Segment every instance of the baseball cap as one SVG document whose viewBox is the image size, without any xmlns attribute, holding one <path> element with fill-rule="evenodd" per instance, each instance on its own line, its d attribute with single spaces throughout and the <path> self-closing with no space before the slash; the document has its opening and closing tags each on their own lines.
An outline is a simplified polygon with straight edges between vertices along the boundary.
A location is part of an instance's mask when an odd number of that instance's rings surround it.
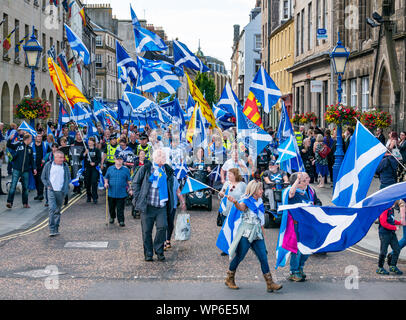
<svg viewBox="0 0 406 320">
<path fill-rule="evenodd" d="M 125 160 L 124 159 L 124 157 L 120 154 L 119 154 L 114 157 L 117 159 Z"/>
<path fill-rule="evenodd" d="M 143 139 L 148 139 L 148 135 L 144 132 L 140 135 L 140 139 L 142 140 Z"/>
</svg>

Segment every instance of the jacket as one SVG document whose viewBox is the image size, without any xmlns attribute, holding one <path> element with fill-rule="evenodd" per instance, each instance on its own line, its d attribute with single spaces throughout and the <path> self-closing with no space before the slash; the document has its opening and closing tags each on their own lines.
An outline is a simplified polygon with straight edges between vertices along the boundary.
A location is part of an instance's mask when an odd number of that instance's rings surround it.
<svg viewBox="0 0 406 320">
<path fill-rule="evenodd" d="M 13 155 L 12 168 L 15 170 L 25 172 L 27 171 L 36 169 L 36 165 L 34 159 L 34 153 L 32 147 L 28 146 L 23 142 L 18 143 L 16 144 L 12 144 L 10 139 L 7 143 L 7 148 L 8 148 L 15 151 L 15 154 Z"/>
<path fill-rule="evenodd" d="M 406 164 L 406 140 L 401 144 L 400 144 L 398 148 L 402 156 L 404 164 L 405 162 Z"/>
<path fill-rule="evenodd" d="M 396 230 L 396 225 L 401 225 L 401 222 L 394 219 L 394 211 L 392 208 L 385 211 L 380 215 L 379 220 L 379 233 L 395 232 Z"/>
<path fill-rule="evenodd" d="M 50 187 L 52 190 L 52 185 L 50 181 L 50 173 L 53 161 L 48 161 L 45 165 L 43 171 L 41 175 L 41 179 L 44 185 L 44 187 L 48 189 Z M 66 162 L 63 163 L 64 171 L 64 182 L 63 186 L 62 191 L 65 195 L 67 195 L 69 191 L 69 184 L 71 180 L 71 177 L 69 167 Z"/>
<path fill-rule="evenodd" d="M 99 166 L 101 161 L 101 153 L 99 149 L 95 148 L 91 149 L 88 149 L 88 154 L 85 156 L 84 154 L 86 150 L 84 150 L 81 152 L 80 159 L 81 161 L 84 160 L 84 167 L 87 168 L 91 168 L 93 167 L 89 164 L 92 162 L 96 163 L 95 164 L 94 168 L 96 168 L 96 166 Z M 91 162 L 89 161 L 89 157 L 90 155 Z"/>
<path fill-rule="evenodd" d="M 391 156 L 385 156 L 380 163 L 377 168 L 376 172 L 379 176 L 381 184 L 389 185 L 394 184 L 397 182 L 397 174 L 398 164 L 396 160 Z"/>
<path fill-rule="evenodd" d="M 148 197 L 149 192 L 152 184 L 149 180 L 151 175 L 152 163 L 148 161 L 149 162 L 145 162 L 144 166 L 139 169 L 132 182 L 131 186 L 133 193 L 133 204 L 136 210 L 138 210 L 143 213 L 146 213 Z M 164 167 L 167 177 L 168 194 L 167 209 L 167 213 L 170 214 L 175 206 L 173 204 L 174 194 L 173 186 L 174 182 L 174 170 L 170 166 L 165 164 Z"/>
</svg>

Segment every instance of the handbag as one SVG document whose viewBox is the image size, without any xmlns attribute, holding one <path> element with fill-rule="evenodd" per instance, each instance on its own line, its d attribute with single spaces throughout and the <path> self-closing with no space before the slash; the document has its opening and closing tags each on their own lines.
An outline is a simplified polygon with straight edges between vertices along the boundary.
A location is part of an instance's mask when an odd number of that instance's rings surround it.
<svg viewBox="0 0 406 320">
<path fill-rule="evenodd" d="M 392 148 L 392 154 L 397 160 L 401 160 L 403 159 L 399 149 L 396 146 L 393 150 Z"/>
<path fill-rule="evenodd" d="M 176 221 L 175 230 L 175 240 L 178 241 L 185 241 L 190 240 L 191 230 L 190 219 L 190 215 L 186 213 L 180 213 L 182 214 L 178 214 Z"/>
<path fill-rule="evenodd" d="M 326 158 L 331 151 L 331 148 L 325 144 L 324 143 L 323 149 L 318 152 L 319 156 L 324 159 Z"/>
</svg>

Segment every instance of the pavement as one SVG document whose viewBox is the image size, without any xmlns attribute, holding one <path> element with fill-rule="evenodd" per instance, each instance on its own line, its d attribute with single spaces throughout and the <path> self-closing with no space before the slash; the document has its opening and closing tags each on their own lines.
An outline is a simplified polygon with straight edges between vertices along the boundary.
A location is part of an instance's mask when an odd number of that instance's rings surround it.
<svg viewBox="0 0 406 320">
<path fill-rule="evenodd" d="M 17 190 L 16 193 L 13 208 L 11 209 L 6 208 L 7 196 L 0 196 L 0 237 L 8 236 L 28 229 L 37 224 L 48 216 L 48 208 L 43 205 L 45 201 L 37 201 L 33 199 L 36 195 L 36 191 L 34 190 L 29 192 L 29 205 L 32 207 L 28 209 L 23 208 L 21 196 L 21 191 Z M 365 237 L 353 247 L 368 251 L 375 255 L 379 254 L 380 248 L 380 244 L 378 232 L 378 224 L 374 223 Z M 332 205 L 331 201 L 332 191 L 331 184 L 326 184 L 326 188 L 317 188 L 316 185 L 312 185 L 315 189 L 318 196 L 324 205 Z M 368 194 L 369 195 L 379 190 L 379 179 L 373 179 Z M 7 192 L 6 183 L 11 180 L 11 176 L 7 176 L 2 179 L 2 186 L 4 191 Z M 406 261 L 406 250 L 402 250 L 399 259 Z M 397 232 L 398 239 L 401 239 L 403 235 L 403 231 L 401 227 Z M 6 166 L 2 165 L 2 173 L 7 174 Z M 396 219 L 400 219 L 398 212 L 396 218 Z M 73 198 L 72 193 L 70 198 Z"/>
</svg>

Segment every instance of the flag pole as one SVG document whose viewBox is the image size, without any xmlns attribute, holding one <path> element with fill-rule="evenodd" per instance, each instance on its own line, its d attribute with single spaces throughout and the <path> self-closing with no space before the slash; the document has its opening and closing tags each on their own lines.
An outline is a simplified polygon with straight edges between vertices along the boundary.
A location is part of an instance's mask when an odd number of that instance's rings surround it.
<svg viewBox="0 0 406 320">
<path fill-rule="evenodd" d="M 59 77 L 59 75 L 56 68 L 55 67 L 53 59 L 51 57 L 51 61 L 53 66 L 55 70 L 56 75 L 58 79 L 59 84 L 64 94 L 66 101 L 67 101 L 70 108 L 70 114 L 73 114 L 73 109 L 67 96 L 64 88 Z M 80 128 L 78 123 L 74 120 L 78 128 L 78 130 L 82 139 L 82 144 L 83 142 L 84 147 L 87 152 L 89 162 L 91 162 L 90 154 L 89 153 L 83 137 L 83 134 Z"/>
</svg>

